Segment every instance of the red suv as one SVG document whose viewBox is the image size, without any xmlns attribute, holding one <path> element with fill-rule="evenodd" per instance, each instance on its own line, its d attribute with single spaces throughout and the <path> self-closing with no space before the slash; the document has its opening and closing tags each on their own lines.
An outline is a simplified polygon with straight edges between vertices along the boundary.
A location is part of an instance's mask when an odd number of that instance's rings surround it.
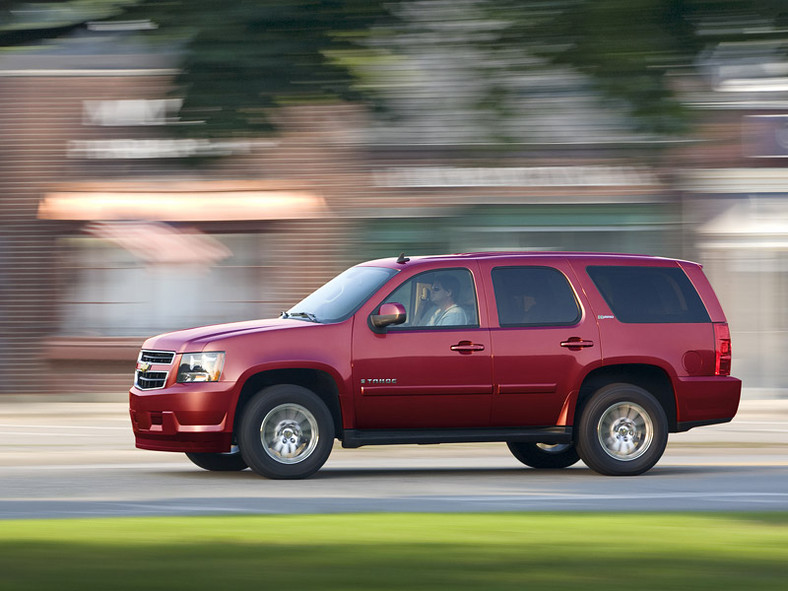
<svg viewBox="0 0 788 591">
<path fill-rule="evenodd" d="M 646 256 L 578 253 L 478 253 L 376 260 L 351 267 L 276 319 L 241 322 L 183 330 L 150 338 L 142 346 L 130 395 L 130 410 L 137 448 L 183 452 L 197 465 L 208 470 L 252 470 L 269 478 L 305 478 L 319 470 L 330 454 L 335 437 L 347 448 L 381 444 L 505 441 L 516 459 L 533 468 L 564 468 L 582 459 L 592 470 L 609 475 L 635 475 L 647 471 L 661 458 L 669 433 L 732 420 L 738 407 L 742 382 L 731 376 L 731 340 L 725 316 L 709 283 L 697 263 Z"/>
</svg>

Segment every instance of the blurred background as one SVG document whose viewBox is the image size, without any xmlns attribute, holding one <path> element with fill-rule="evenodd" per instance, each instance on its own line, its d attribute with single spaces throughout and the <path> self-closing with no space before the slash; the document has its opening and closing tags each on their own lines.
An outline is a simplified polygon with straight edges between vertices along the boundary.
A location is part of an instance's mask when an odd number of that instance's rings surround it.
<svg viewBox="0 0 788 591">
<path fill-rule="evenodd" d="M 788 304 L 788 3 L 782 0 L 189 0 L 0 1 L 0 394 L 107 395 L 124 400 L 141 342 L 152 334 L 196 325 L 275 316 L 347 266 L 376 257 L 500 249 L 634 252 L 701 261 L 728 315 L 734 342 L 734 374 L 744 380 L 746 398 L 788 397 Z"/>
</svg>

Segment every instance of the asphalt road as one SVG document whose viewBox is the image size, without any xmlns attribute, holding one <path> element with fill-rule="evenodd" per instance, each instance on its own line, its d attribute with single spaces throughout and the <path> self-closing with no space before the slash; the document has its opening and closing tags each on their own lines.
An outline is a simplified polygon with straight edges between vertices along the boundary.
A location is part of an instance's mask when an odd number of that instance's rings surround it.
<svg viewBox="0 0 788 591">
<path fill-rule="evenodd" d="M 147 515 L 262 514 L 425 511 L 431 512 L 541 511 L 788 511 L 788 400 L 745 401 L 736 419 L 729 424 L 706 427 L 671 436 L 664 458 L 647 474 L 627 479 L 599 476 L 582 465 L 550 473 L 525 468 L 510 455 L 504 444 L 470 444 L 374 447 L 346 450 L 336 447 L 325 467 L 316 476 L 304 481 L 269 481 L 247 470 L 239 473 L 210 473 L 195 467 L 181 454 L 135 450 L 125 405 L 116 403 L 0 402 L 0 519 L 56 518 Z"/>
</svg>

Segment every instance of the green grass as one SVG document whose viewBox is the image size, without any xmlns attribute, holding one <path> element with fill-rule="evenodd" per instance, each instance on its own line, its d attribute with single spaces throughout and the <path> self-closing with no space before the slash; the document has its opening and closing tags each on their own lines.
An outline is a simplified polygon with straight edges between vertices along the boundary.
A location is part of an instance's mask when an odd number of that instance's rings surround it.
<svg viewBox="0 0 788 591">
<path fill-rule="evenodd" d="M 0 521 L 0 589 L 11 591 L 108 589 L 144 591 L 160 589 L 272 590 L 450 590 L 601 589 L 667 590 L 785 589 L 788 578 L 788 513 L 718 514 L 575 514 L 513 513 L 509 514 L 389 514 L 90 519 L 67 520 Z"/>
</svg>

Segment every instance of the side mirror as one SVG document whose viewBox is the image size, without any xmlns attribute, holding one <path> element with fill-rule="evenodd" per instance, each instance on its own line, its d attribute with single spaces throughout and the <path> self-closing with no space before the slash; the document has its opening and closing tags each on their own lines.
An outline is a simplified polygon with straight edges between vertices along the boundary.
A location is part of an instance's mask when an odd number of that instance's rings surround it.
<svg viewBox="0 0 788 591">
<path fill-rule="evenodd" d="M 378 329 L 382 329 L 388 326 L 401 324 L 406 321 L 406 311 L 404 306 L 399 303 L 385 303 L 381 305 L 377 314 L 372 314 L 369 318 L 373 330 Z"/>
</svg>

